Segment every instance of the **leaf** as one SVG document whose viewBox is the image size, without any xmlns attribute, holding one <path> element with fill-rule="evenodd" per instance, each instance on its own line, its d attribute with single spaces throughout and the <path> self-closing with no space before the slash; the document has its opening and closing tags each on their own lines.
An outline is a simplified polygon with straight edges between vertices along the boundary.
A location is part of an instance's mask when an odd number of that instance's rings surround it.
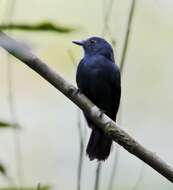
<svg viewBox="0 0 173 190">
<path fill-rule="evenodd" d="M 39 183 L 38 182 L 37 189 L 35 190 L 50 190 L 51 189 L 50 186 L 43 186 Z"/>
<path fill-rule="evenodd" d="M 5 176 L 7 176 L 7 174 L 5 166 L 1 163 L 0 164 L 0 173 Z"/>
<path fill-rule="evenodd" d="M 47 21 L 44 21 L 39 23 L 33 24 L 18 23 L 6 24 L 0 25 L 0 30 L 5 30 L 9 29 L 12 30 L 16 30 L 33 31 L 49 31 L 61 33 L 69 33 L 75 30 L 74 28 L 67 27 L 59 25 L 56 25 L 51 22 Z"/>
<path fill-rule="evenodd" d="M 17 187 L 10 187 L 2 188 L 1 186 L 0 190 L 37 190 L 37 188 L 33 187 L 20 187 L 20 189 Z M 39 190 L 51 190 L 51 187 L 49 186 L 41 186 Z"/>
<path fill-rule="evenodd" d="M 13 125 L 12 124 L 8 122 L 0 121 L 0 128 L 6 128 L 13 127 Z"/>
<path fill-rule="evenodd" d="M 37 188 L 37 190 L 41 190 L 41 185 L 42 184 L 38 183 Z"/>
<path fill-rule="evenodd" d="M 21 129 L 21 128 L 20 124 L 16 123 L 12 123 L 4 121 L 0 121 L 0 129 L 3 128 L 10 128 Z"/>
</svg>

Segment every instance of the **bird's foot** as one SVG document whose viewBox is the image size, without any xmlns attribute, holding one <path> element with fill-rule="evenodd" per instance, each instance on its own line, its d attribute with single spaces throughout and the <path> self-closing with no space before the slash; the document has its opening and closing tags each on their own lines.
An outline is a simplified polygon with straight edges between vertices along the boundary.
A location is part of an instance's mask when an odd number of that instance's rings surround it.
<svg viewBox="0 0 173 190">
<path fill-rule="evenodd" d="M 103 115 L 104 114 L 107 112 L 105 110 L 99 109 L 100 113 L 100 117 L 99 115 L 100 119 Z"/>
<path fill-rule="evenodd" d="M 82 93 L 80 89 L 76 89 L 75 93 L 74 94 L 74 95 L 78 95 L 78 94 Z"/>
<path fill-rule="evenodd" d="M 81 89 L 78 88 L 77 91 L 77 93 L 82 93 Z"/>
</svg>

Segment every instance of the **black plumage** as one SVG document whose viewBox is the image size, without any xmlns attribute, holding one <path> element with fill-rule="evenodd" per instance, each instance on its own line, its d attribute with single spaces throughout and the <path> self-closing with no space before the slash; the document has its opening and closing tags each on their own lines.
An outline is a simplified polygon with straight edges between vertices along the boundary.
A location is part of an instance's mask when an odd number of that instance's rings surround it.
<svg viewBox="0 0 173 190">
<path fill-rule="evenodd" d="M 113 50 L 110 44 L 102 38 L 98 37 L 91 37 L 86 40 L 80 41 L 73 41 L 74 43 L 82 46 L 84 50 L 84 57 L 80 62 L 77 69 L 76 79 L 77 85 L 81 92 L 85 94 L 89 99 L 108 115 L 111 119 L 116 120 L 117 111 L 118 111 L 121 93 L 121 87 L 120 72 L 118 66 L 115 64 Z M 89 126 L 92 130 L 90 138 L 87 147 L 87 153 L 90 159 L 91 160 L 95 159 L 100 160 L 105 160 L 109 156 L 112 142 L 112 140 L 107 136 L 89 119 L 85 113 L 84 114 L 86 119 Z"/>
</svg>

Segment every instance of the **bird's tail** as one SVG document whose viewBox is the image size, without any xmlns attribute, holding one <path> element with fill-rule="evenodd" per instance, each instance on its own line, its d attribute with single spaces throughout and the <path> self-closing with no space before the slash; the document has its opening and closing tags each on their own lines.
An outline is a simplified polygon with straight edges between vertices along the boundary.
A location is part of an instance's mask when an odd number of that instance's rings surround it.
<svg viewBox="0 0 173 190">
<path fill-rule="evenodd" d="M 100 161 L 103 160 L 107 159 L 110 153 L 112 141 L 109 137 L 105 136 L 105 135 L 101 130 L 97 129 L 92 129 L 92 130 L 89 141 L 87 146 L 87 150 L 86 151 L 90 159 L 91 160 L 92 160 L 96 159 Z"/>
</svg>

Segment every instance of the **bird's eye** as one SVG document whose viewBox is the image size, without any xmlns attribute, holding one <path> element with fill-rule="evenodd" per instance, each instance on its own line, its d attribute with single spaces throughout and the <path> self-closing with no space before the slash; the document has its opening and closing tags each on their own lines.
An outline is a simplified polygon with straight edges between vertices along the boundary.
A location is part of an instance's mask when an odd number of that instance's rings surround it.
<svg viewBox="0 0 173 190">
<path fill-rule="evenodd" d="M 91 45 L 92 44 L 96 44 L 96 41 L 94 40 L 90 40 Z"/>
</svg>

